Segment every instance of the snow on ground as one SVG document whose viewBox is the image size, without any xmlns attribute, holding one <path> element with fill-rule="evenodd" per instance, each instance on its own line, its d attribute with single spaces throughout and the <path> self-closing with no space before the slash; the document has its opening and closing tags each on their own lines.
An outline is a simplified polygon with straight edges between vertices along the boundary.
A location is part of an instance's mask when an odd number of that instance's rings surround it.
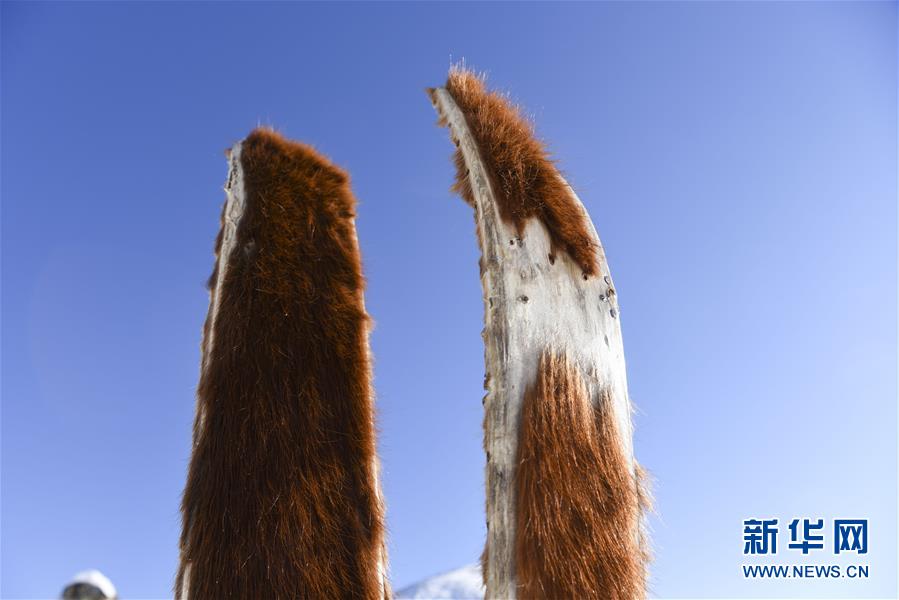
<svg viewBox="0 0 899 600">
<path fill-rule="evenodd" d="M 446 600 L 480 600 L 484 599 L 485 589 L 482 582 L 480 565 L 472 564 L 458 569 L 434 576 L 397 591 L 395 595 L 397 600 Z"/>
</svg>

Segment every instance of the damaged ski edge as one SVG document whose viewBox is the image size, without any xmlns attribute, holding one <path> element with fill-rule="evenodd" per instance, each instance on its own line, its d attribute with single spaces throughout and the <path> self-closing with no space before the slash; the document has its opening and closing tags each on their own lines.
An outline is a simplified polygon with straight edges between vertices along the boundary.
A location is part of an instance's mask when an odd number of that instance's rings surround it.
<svg viewBox="0 0 899 600">
<path fill-rule="evenodd" d="M 242 142 L 237 142 L 228 151 L 228 178 L 225 182 L 225 205 L 222 215 L 222 240 L 216 257 L 215 284 L 209 292 L 209 315 L 200 346 L 200 380 L 202 380 L 212 359 L 212 350 L 215 340 L 215 329 L 229 262 L 237 240 L 237 230 L 244 212 L 246 194 L 244 187 L 243 167 L 240 161 Z M 195 450 L 206 430 L 206 413 L 203 404 L 198 394 L 196 405 L 196 422 L 194 426 L 193 446 Z M 189 596 L 191 563 L 187 561 L 179 580 L 175 582 L 176 599 L 188 600 Z M 194 519 L 192 513 L 187 523 L 188 538 Z"/>
<path fill-rule="evenodd" d="M 212 358 L 212 351 L 214 347 L 215 332 L 222 291 L 226 279 L 230 257 L 236 245 L 238 227 L 244 212 L 245 204 L 245 195 L 243 169 L 241 159 L 242 142 L 238 142 L 228 151 L 229 163 L 228 177 L 224 189 L 226 193 L 226 201 L 223 213 L 222 240 L 218 253 L 216 264 L 216 277 L 215 286 L 210 292 L 209 324 L 202 343 L 201 380 Z M 205 417 L 204 408 L 198 398 L 197 407 L 197 427 L 193 441 L 195 447 L 205 429 Z"/>
<path fill-rule="evenodd" d="M 204 373 L 208 365 L 214 345 L 215 327 L 221 299 L 222 288 L 226 280 L 229 260 L 236 244 L 237 236 L 237 229 L 244 212 L 245 202 L 245 196 L 243 170 L 240 159 L 241 155 L 242 143 L 239 142 L 232 147 L 229 153 L 229 170 L 228 179 L 224 188 L 227 196 L 224 213 L 223 234 L 222 244 L 217 259 L 217 274 L 216 284 L 211 293 L 211 313 L 209 331 L 203 347 L 202 369 Z"/>
<path fill-rule="evenodd" d="M 481 278 L 485 311 L 485 327 L 484 331 L 486 375 L 485 380 L 485 422 L 484 445 L 487 457 L 486 475 L 487 497 L 486 516 L 488 541 L 484 567 L 486 598 L 515 598 L 514 574 L 511 570 L 515 522 L 514 498 L 500 489 L 512 478 L 518 441 L 512 436 L 500 438 L 492 434 L 498 430 L 487 425 L 495 417 L 503 418 L 508 414 L 516 415 L 518 410 L 508 411 L 504 404 L 507 379 L 501 367 L 506 362 L 507 347 L 504 279 L 502 275 L 498 249 L 509 235 L 499 216 L 490 180 L 475 140 L 461 111 L 448 91 L 442 87 L 429 91 L 441 122 L 447 126 L 454 142 L 463 154 L 469 172 L 468 176 L 475 202 L 475 216 L 481 252 Z"/>
<path fill-rule="evenodd" d="M 201 345 L 201 360 L 200 379 L 202 380 L 211 361 L 218 311 L 221 301 L 222 289 L 225 284 L 229 261 L 237 241 L 237 229 L 244 214 L 245 202 L 245 192 L 243 170 L 241 159 L 242 142 L 238 142 L 228 150 L 229 168 L 228 175 L 224 188 L 226 200 L 223 212 L 222 239 L 217 255 L 215 284 L 210 293 L 209 321 Z M 193 447 L 196 448 L 201 438 L 205 433 L 206 418 L 204 405 L 198 395 L 196 403 L 196 422 L 193 438 Z M 191 565 L 188 561 L 184 566 L 180 581 L 176 582 L 177 600 L 189 600 Z M 188 537 L 194 518 L 191 514 L 188 524 Z"/>
</svg>

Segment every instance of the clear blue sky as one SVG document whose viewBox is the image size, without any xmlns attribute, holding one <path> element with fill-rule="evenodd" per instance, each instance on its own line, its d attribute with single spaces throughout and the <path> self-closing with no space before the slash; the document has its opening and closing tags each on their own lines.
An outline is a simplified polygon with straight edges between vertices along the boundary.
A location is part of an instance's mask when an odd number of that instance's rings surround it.
<svg viewBox="0 0 899 600">
<path fill-rule="evenodd" d="M 226 168 L 223 149 L 261 123 L 313 144 L 351 172 L 359 203 L 358 230 L 369 284 L 366 302 L 377 324 L 373 339 L 393 582 L 398 586 L 476 560 L 484 537 L 481 433 L 482 311 L 472 210 L 450 193 L 452 148 L 422 89 L 442 82 L 450 62 L 463 58 L 527 106 L 598 226 L 619 288 L 639 458 L 656 477 L 654 593 L 663 597 L 810 596 L 896 597 L 897 523 L 896 5 L 891 3 L 466 5 L 226 4 L 2 4 L 2 597 L 53 597 L 72 574 L 87 567 L 104 570 L 127 599 L 167 597 L 177 563 L 178 506 L 188 461 L 201 328 Z M 742 578 L 742 519 L 758 516 L 870 519 L 870 580 L 751 582 Z M 829 553 L 810 559 L 815 564 L 839 562 Z M 791 552 L 769 562 L 802 562 Z"/>
</svg>

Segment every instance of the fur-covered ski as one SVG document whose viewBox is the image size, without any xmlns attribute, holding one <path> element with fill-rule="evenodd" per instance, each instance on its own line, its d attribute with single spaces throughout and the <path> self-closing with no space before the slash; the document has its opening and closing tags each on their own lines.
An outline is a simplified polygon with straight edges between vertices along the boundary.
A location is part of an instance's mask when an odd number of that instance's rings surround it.
<svg viewBox="0 0 899 600">
<path fill-rule="evenodd" d="M 269 130 L 257 129 L 230 150 L 226 201 L 216 248 L 216 263 L 210 282 L 210 307 L 204 327 L 193 450 L 182 508 L 181 558 L 174 594 L 180 600 L 240 598 L 352 598 L 379 600 L 390 596 L 386 576 L 383 505 L 380 497 L 368 339 L 369 321 L 363 302 L 363 280 L 355 227 L 355 203 L 346 174 L 306 145 L 291 142 Z"/>
<path fill-rule="evenodd" d="M 454 67 L 444 87 L 428 90 L 443 125 L 448 127 L 456 147 L 457 178 L 454 188 L 475 210 L 485 308 L 485 421 L 487 540 L 482 562 L 488 598 L 600 598 L 627 599 L 645 596 L 646 547 L 642 528 L 645 503 L 641 472 L 633 458 L 631 412 L 627 388 L 618 299 L 600 240 L 581 202 L 556 169 L 529 123 L 507 99 L 486 89 L 483 78 Z"/>
</svg>

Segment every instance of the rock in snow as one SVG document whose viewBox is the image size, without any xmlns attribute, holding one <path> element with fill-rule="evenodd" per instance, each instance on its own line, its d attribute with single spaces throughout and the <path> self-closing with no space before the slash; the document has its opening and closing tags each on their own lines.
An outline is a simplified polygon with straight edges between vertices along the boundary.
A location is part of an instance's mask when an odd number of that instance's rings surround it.
<svg viewBox="0 0 899 600">
<path fill-rule="evenodd" d="M 435 576 L 411 585 L 396 592 L 395 596 L 397 600 L 439 600 L 447 599 L 456 600 L 480 600 L 484 598 L 485 590 L 482 580 L 480 565 L 473 564 Z"/>
</svg>

